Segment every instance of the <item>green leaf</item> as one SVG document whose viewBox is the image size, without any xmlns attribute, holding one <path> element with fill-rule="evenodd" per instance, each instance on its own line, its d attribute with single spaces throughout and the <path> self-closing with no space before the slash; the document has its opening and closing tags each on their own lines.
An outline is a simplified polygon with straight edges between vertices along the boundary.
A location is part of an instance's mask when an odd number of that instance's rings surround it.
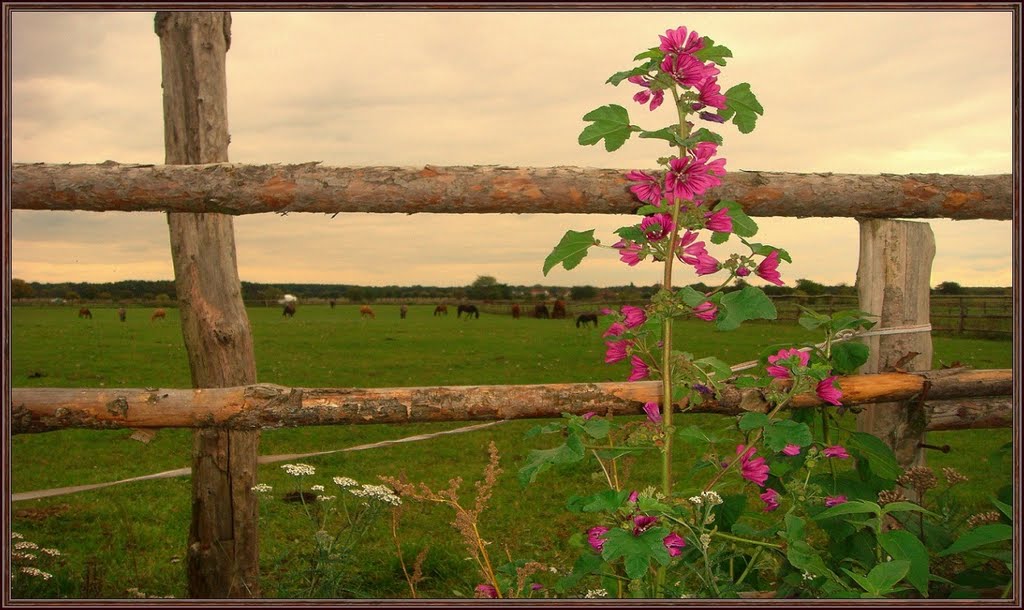
<svg viewBox="0 0 1024 610">
<path fill-rule="evenodd" d="M 664 212 L 665 210 L 656 206 L 650 205 L 644 205 L 636 210 L 636 214 L 645 216 L 650 214 L 654 214 Z M 643 235 L 642 231 L 640 235 Z"/>
<path fill-rule="evenodd" d="M 802 571 L 819 576 L 827 576 L 838 582 L 842 581 L 827 567 L 822 559 L 816 551 L 803 539 L 792 540 L 787 548 L 787 558 L 793 566 Z"/>
<path fill-rule="evenodd" d="M 583 423 L 583 429 L 591 438 L 600 439 L 607 437 L 611 426 L 610 422 L 608 420 L 601 418 L 593 418 Z"/>
<path fill-rule="evenodd" d="M 876 436 L 863 432 L 855 432 L 850 435 L 846 442 L 846 448 L 854 453 L 858 459 L 866 461 L 871 472 L 880 478 L 892 481 L 896 480 L 902 473 L 892 449 Z"/>
<path fill-rule="evenodd" d="M 725 200 L 714 206 L 714 212 L 723 209 L 728 209 L 730 218 L 732 219 L 733 233 L 741 237 L 751 237 L 757 233 L 758 227 L 756 223 L 744 211 L 741 204 L 737 202 L 729 200 Z"/>
<path fill-rule="evenodd" d="M 642 59 L 650 59 L 659 62 L 664 58 L 664 52 L 658 47 L 653 47 L 646 51 L 638 54 L 634 57 L 634 61 L 638 61 Z"/>
<path fill-rule="evenodd" d="M 545 277 L 552 268 L 561 263 L 566 270 L 570 270 L 578 265 L 587 254 L 589 248 L 597 243 L 594 237 L 594 229 L 582 232 L 568 230 L 559 243 L 548 256 L 545 260 L 543 270 Z"/>
<path fill-rule="evenodd" d="M 1013 519 L 1012 512 L 1012 506 L 1008 504 L 1002 502 L 995 498 L 991 498 L 993 503 L 1006 518 L 1011 520 Z"/>
<path fill-rule="evenodd" d="M 766 427 L 764 433 L 765 443 L 773 452 L 779 452 L 788 444 L 794 444 L 803 447 L 810 445 L 813 441 L 813 436 L 810 429 L 806 424 L 788 420 L 773 421 L 770 426 Z"/>
<path fill-rule="evenodd" d="M 762 387 L 766 385 L 763 379 L 759 377 L 748 375 L 737 376 L 733 381 L 733 384 L 736 388 L 743 389 Z"/>
<path fill-rule="evenodd" d="M 941 557 L 971 550 L 986 545 L 1011 539 L 1013 534 L 1013 528 L 1006 524 L 990 524 L 976 527 L 957 539 L 954 543 L 944 550 L 937 554 Z"/>
<path fill-rule="evenodd" d="M 629 137 L 634 129 L 630 124 L 627 109 L 615 104 L 610 104 L 594 110 L 583 117 L 583 121 L 590 121 L 594 123 L 584 128 L 578 139 L 579 145 L 592 145 L 604 139 L 606 150 L 610 152 L 619 149 Z"/>
<path fill-rule="evenodd" d="M 883 509 L 883 514 L 888 514 L 896 512 L 917 512 L 937 518 L 940 518 L 940 516 L 920 506 L 920 505 L 909 502 L 893 502 L 885 505 Z"/>
<path fill-rule="evenodd" d="M 716 231 L 712 233 L 710 240 L 714 244 L 719 245 L 727 242 L 731 235 L 730 233 L 726 232 L 720 232 Z"/>
<path fill-rule="evenodd" d="M 880 597 L 880 592 L 876 589 L 875 585 L 867 576 L 855 573 L 845 568 L 842 568 L 858 585 L 874 597 Z"/>
<path fill-rule="evenodd" d="M 911 562 L 906 560 L 895 560 L 876 565 L 870 572 L 867 577 L 874 586 L 877 593 L 884 595 L 891 592 L 897 583 L 905 577 L 910 570 Z"/>
<path fill-rule="evenodd" d="M 564 444 L 551 449 L 539 450 L 531 450 L 527 456 L 527 464 L 518 471 L 518 479 L 523 486 L 534 481 L 539 474 L 549 469 L 552 465 L 573 463 L 582 459 L 585 455 L 584 446 L 576 435 L 570 435 Z"/>
<path fill-rule="evenodd" d="M 690 307 L 694 307 L 708 300 L 704 293 L 696 290 L 688 286 L 680 289 L 676 292 L 676 295 L 681 298 L 686 305 Z"/>
<path fill-rule="evenodd" d="M 779 259 L 791 263 L 792 263 L 792 259 L 786 250 L 774 246 L 758 243 L 752 243 L 742 240 L 751 250 L 752 255 L 766 256 L 770 255 L 773 251 L 778 251 Z"/>
<path fill-rule="evenodd" d="M 555 586 L 556 591 L 563 593 L 573 588 L 587 576 L 596 571 L 602 566 L 604 562 L 600 555 L 590 552 L 585 552 L 576 562 L 571 573 L 557 582 Z"/>
<path fill-rule="evenodd" d="M 719 111 L 720 116 L 727 120 L 731 118 L 733 123 L 738 127 L 740 132 L 745 134 L 753 131 L 758 115 L 763 115 L 764 110 L 751 90 L 749 83 L 741 83 L 731 88 L 725 92 L 726 102 L 726 108 Z"/>
<path fill-rule="evenodd" d="M 881 508 L 877 503 L 860 500 L 853 500 L 837 505 L 827 509 L 813 517 L 815 521 L 838 516 L 852 514 L 870 514 L 877 515 L 881 513 Z"/>
<path fill-rule="evenodd" d="M 743 415 L 740 420 L 738 425 L 740 430 L 745 432 L 759 428 L 761 428 L 768 424 L 770 420 L 766 414 L 750 412 Z"/>
<path fill-rule="evenodd" d="M 841 375 L 851 375 L 855 373 L 857 369 L 867 361 L 869 356 L 870 351 L 867 345 L 857 342 L 844 342 L 844 343 L 833 344 L 831 358 L 834 371 Z"/>
<path fill-rule="evenodd" d="M 737 329 L 743 321 L 754 319 L 776 319 L 777 313 L 775 306 L 762 290 L 753 286 L 747 286 L 740 290 L 727 293 L 721 299 L 719 307 L 725 310 L 724 316 L 720 313 L 715 326 L 722 331 Z"/>
<path fill-rule="evenodd" d="M 692 362 L 699 367 L 704 373 L 714 377 L 717 381 L 721 381 L 727 379 L 732 376 L 732 371 L 729 365 L 717 358 L 713 357 L 705 357 Z"/>
<path fill-rule="evenodd" d="M 639 226 L 633 225 L 621 227 L 613 232 L 615 234 L 619 236 L 624 240 L 634 242 L 645 243 L 647 240 L 646 236 Z"/>
<path fill-rule="evenodd" d="M 727 531 L 731 530 L 733 526 L 743 515 L 748 498 L 745 494 L 731 494 L 722 497 L 723 503 L 712 508 L 712 512 L 715 516 L 715 523 L 719 529 Z"/>
<path fill-rule="evenodd" d="M 693 132 L 691 135 L 684 139 L 679 140 L 677 144 L 689 149 L 694 148 L 699 142 L 711 142 L 721 146 L 724 141 L 722 136 L 702 127 Z M 677 128 L 679 126 L 673 126 Z"/>
<path fill-rule="evenodd" d="M 643 532 L 640 536 L 635 536 L 629 531 L 619 528 L 613 529 L 606 533 L 602 556 L 605 560 L 610 562 L 620 558 L 624 559 L 626 574 L 630 579 L 636 579 L 641 577 L 647 572 L 652 558 L 664 566 L 670 559 L 667 548 L 664 546 L 663 539 L 670 532 L 664 527 L 655 527 Z"/>
<path fill-rule="evenodd" d="M 606 82 L 611 84 L 617 86 L 624 80 L 632 76 L 643 75 L 648 74 L 649 70 L 643 66 L 639 66 L 627 71 L 620 71 L 608 78 Z"/>
<path fill-rule="evenodd" d="M 670 145 L 676 145 L 679 141 L 677 124 L 654 131 L 641 131 L 637 137 L 648 139 L 662 139 L 668 141 Z"/>
<path fill-rule="evenodd" d="M 928 551 L 922 542 L 915 536 L 905 530 L 895 530 L 878 535 L 878 541 L 881 546 L 893 559 L 909 561 L 910 567 L 907 576 L 907 581 L 917 589 L 923 597 L 928 597 L 929 563 Z"/>
<path fill-rule="evenodd" d="M 711 433 L 710 435 L 701 428 L 695 425 L 691 425 L 679 431 L 679 437 L 683 442 L 713 444 L 722 440 Z"/>
<path fill-rule="evenodd" d="M 619 508 L 631 493 L 625 490 L 619 491 L 612 489 L 600 492 L 584 499 L 585 503 L 581 507 L 582 512 L 598 512 L 613 511 Z"/>
<path fill-rule="evenodd" d="M 725 58 L 733 57 L 731 50 L 724 46 L 719 45 L 715 45 L 714 41 L 709 36 L 703 37 L 704 47 L 692 55 L 703 62 L 711 61 L 720 66 L 725 66 L 726 62 Z"/>
</svg>

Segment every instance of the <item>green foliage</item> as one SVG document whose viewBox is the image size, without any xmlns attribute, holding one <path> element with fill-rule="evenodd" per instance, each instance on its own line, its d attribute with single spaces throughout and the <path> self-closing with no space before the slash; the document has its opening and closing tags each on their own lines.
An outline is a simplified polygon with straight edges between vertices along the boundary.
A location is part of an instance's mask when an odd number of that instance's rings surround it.
<svg viewBox="0 0 1024 610">
<path fill-rule="evenodd" d="M 706 35 L 703 39 L 704 47 L 700 50 L 693 54 L 696 58 L 701 60 L 702 62 L 711 61 L 720 66 L 726 66 L 726 58 L 733 57 L 731 50 L 724 46 L 716 45 L 713 39 Z"/>
<path fill-rule="evenodd" d="M 718 329 L 723 331 L 737 329 L 743 321 L 758 319 L 776 319 L 777 313 L 774 304 L 758 287 L 748 286 L 740 290 L 729 292 L 722 296 L 719 304 L 720 312 L 716 324 Z"/>
<path fill-rule="evenodd" d="M 613 562 L 619 559 L 623 560 L 627 577 L 631 579 L 641 578 L 648 570 L 652 560 L 661 565 L 667 565 L 670 558 L 667 550 L 663 543 L 664 537 L 668 535 L 669 531 L 662 527 L 652 527 L 637 536 L 630 531 L 618 528 L 611 529 L 606 535 L 606 542 L 603 549 L 602 556 L 605 561 Z"/>
<path fill-rule="evenodd" d="M 592 122 L 581 133 L 578 139 L 580 145 L 592 145 L 604 140 L 606 151 L 611 152 L 621 147 L 635 129 L 630 123 L 627 109 L 615 104 L 610 104 L 594 110 L 584 116 L 582 120 Z"/>
<path fill-rule="evenodd" d="M 594 229 L 581 232 L 568 230 L 559 243 L 545 260 L 543 271 L 545 275 L 554 267 L 560 263 L 567 271 L 578 265 L 587 254 L 589 248 L 598 243 L 594 238 Z"/>
<path fill-rule="evenodd" d="M 718 114 L 728 121 L 731 117 L 733 123 L 739 128 L 740 132 L 745 134 L 752 132 L 755 127 L 758 115 L 763 115 L 764 110 L 751 90 L 749 83 L 742 83 L 732 87 L 725 92 L 726 102 L 726 108 L 721 110 Z"/>
<path fill-rule="evenodd" d="M 895 560 L 903 560 L 908 561 L 910 565 L 906 578 L 908 582 L 914 586 L 923 597 L 928 597 L 929 565 L 930 561 L 928 551 L 922 542 L 914 535 L 904 530 L 896 530 L 880 534 L 877 539 L 881 547 Z"/>
</svg>

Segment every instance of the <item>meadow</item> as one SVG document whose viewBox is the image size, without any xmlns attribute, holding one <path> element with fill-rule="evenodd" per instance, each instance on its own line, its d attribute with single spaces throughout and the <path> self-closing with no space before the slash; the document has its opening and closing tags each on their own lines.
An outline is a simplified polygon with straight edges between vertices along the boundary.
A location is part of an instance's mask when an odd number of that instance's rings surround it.
<svg viewBox="0 0 1024 610">
<path fill-rule="evenodd" d="M 261 465 L 257 478 L 275 489 L 260 505 L 261 594 L 268 598 L 349 597 L 388 598 L 411 595 L 403 573 L 426 548 L 418 591 L 422 597 L 471 597 L 478 580 L 451 525 L 452 513 L 444 507 L 405 501 L 395 534 L 386 515 L 360 526 L 360 541 L 326 561 L 337 569 L 310 571 L 314 531 L 307 517 L 323 517 L 302 504 L 282 501 L 284 493 L 318 483 L 336 490 L 331 477 L 349 477 L 363 483 L 378 483 L 381 475 L 400 476 L 439 489 L 461 476 L 464 500 L 472 504 L 473 482 L 483 476 L 489 441 L 497 445 L 503 470 L 483 518 L 483 537 L 493 542 L 492 554 L 535 560 L 568 572 L 575 552 L 567 540 L 588 527 L 585 517 L 564 510 L 568 495 L 600 491 L 605 479 L 577 470 L 545 473 L 533 484 L 522 488 L 514 476 L 530 450 L 551 445 L 545 437 L 523 438 L 543 420 L 507 422 L 471 432 L 394 445 L 295 460 L 316 466 L 316 475 L 299 480 L 282 471 L 281 463 Z M 375 305 L 376 319 L 360 319 L 357 306 L 300 305 L 294 319 L 282 317 L 280 308 L 249 308 L 259 381 L 297 387 L 388 387 L 434 385 L 517 384 L 625 380 L 627 364 L 604 365 L 603 324 L 598 328 L 576 328 L 572 320 L 540 320 L 482 313 L 480 319 L 432 316 L 433 306 L 411 306 L 407 320 L 399 319 L 398 305 Z M 188 476 L 127 484 L 13 504 L 13 530 L 41 545 L 59 548 L 62 553 L 50 591 L 72 598 L 125 598 L 132 588 L 150 596 L 186 596 L 184 561 L 190 516 Z M 11 380 L 12 387 L 191 387 L 177 310 L 168 308 L 166 321 L 149 321 L 150 309 L 129 308 L 127 322 L 119 323 L 115 308 L 93 308 L 93 319 L 78 319 L 72 307 L 16 307 L 12 309 Z M 67 430 L 12 437 L 10 473 L 14 493 L 110 481 L 190 466 L 191 430 L 164 429 L 148 444 L 130 439 L 131 430 Z M 929 465 L 959 467 L 972 480 L 956 489 L 955 501 L 968 508 L 989 509 L 989 498 L 1012 478 L 1011 460 L 998 450 L 1013 438 L 1009 429 L 930 433 L 928 443 L 951 446 L 950 453 L 929 452 Z M 261 433 L 260 455 L 325 451 L 463 427 L 462 422 L 407 425 L 359 425 L 270 430 Z M 792 323 L 753 323 L 731 333 L 718 333 L 702 321 L 678 324 L 676 343 L 695 353 L 734 363 L 756 358 L 767 345 L 819 339 Z M 1010 368 L 1013 348 L 1011 341 L 935 336 L 934 368 L 957 361 L 976 368 Z M 737 439 L 733 418 L 686 414 L 679 425 L 700 424 Z M 629 474 L 634 487 L 654 484 L 659 477 L 653 460 L 649 468 L 639 461 Z M 695 457 L 678 450 L 676 472 L 686 473 Z"/>
</svg>

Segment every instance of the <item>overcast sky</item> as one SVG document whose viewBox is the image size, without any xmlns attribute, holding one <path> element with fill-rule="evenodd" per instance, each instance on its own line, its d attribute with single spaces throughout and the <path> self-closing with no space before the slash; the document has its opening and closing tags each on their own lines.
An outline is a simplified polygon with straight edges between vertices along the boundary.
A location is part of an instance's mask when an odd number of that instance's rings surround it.
<svg viewBox="0 0 1024 610">
<path fill-rule="evenodd" d="M 653 168 L 667 149 L 657 140 L 632 140 L 615 153 L 577 143 L 584 113 L 610 102 L 627 107 L 633 123 L 654 129 L 675 122 L 669 104 L 652 113 L 631 100 L 636 86 L 604 84 L 610 74 L 633 67 L 632 56 L 659 43 L 658 35 L 682 25 L 729 47 L 734 55 L 719 77 L 724 89 L 748 81 L 766 110 L 754 132 L 743 136 L 732 125 L 721 128 L 726 169 L 802 172 L 1004 174 L 1012 170 L 1012 14 L 1008 12 L 563 12 L 232 12 L 232 45 L 227 57 L 231 163 L 316 162 L 337 166 L 509 165 Z M 576 270 L 541 273 L 542 262 L 566 230 L 595 228 L 603 240 L 632 217 L 600 215 L 492 215 L 262 214 L 235 218 L 239 271 L 242 281 L 459 286 L 487 274 L 509 284 L 600 285 L 653 284 L 661 278 L 658 264 L 629 268 L 607 251 L 593 251 Z M 164 163 L 159 41 L 151 12 L 14 12 L 11 23 L 12 159 L 17 162 L 82 163 Z M 12 276 L 32 282 L 173 279 L 166 218 L 162 213 L 16 212 L 12 213 Z M 859 249 L 856 220 L 761 218 L 759 240 L 788 249 L 795 262 L 780 269 L 787 284 L 804 277 L 824 283 L 854 283 Z M 931 285 L 953 280 L 965 285 L 1010 285 L 1012 274 L 1011 222 L 932 220 L 937 246 Z M 677 283 L 696 280 L 684 270 Z"/>
</svg>

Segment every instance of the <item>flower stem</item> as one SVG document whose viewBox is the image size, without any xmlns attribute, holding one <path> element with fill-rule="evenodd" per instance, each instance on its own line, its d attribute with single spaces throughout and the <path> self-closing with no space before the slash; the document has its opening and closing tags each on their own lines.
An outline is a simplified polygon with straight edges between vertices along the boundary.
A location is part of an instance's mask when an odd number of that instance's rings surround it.
<svg viewBox="0 0 1024 610">
<path fill-rule="evenodd" d="M 715 531 L 713 535 L 725 539 L 748 544 L 751 544 L 763 547 L 768 547 L 778 549 L 784 548 L 780 545 L 767 542 L 744 538 L 729 534 L 719 531 Z"/>
</svg>

